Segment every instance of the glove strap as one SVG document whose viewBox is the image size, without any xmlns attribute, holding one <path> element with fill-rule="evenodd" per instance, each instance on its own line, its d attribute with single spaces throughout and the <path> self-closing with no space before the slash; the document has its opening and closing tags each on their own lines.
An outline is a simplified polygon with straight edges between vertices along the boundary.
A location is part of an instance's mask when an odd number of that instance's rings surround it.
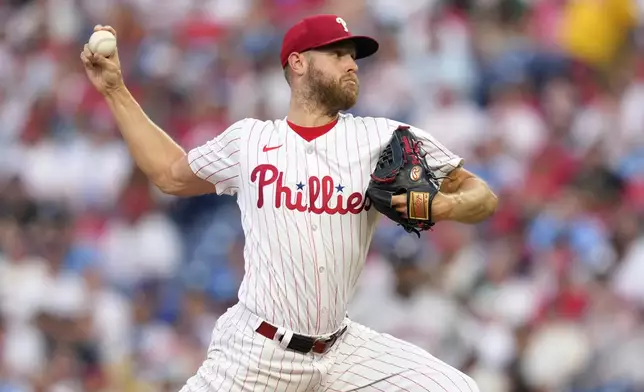
<svg viewBox="0 0 644 392">
<path fill-rule="evenodd" d="M 431 208 L 430 208 L 432 199 L 431 194 L 428 192 L 411 191 L 407 193 L 407 199 L 408 219 L 415 220 L 431 222 Z"/>
</svg>

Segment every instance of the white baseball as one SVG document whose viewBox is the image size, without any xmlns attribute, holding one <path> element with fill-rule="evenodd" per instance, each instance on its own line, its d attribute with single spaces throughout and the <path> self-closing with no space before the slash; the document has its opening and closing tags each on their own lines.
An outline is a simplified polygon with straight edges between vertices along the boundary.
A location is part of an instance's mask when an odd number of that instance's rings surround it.
<svg viewBox="0 0 644 392">
<path fill-rule="evenodd" d="M 116 38 L 111 32 L 104 30 L 100 30 L 93 33 L 90 37 L 88 42 L 88 46 L 91 52 L 100 54 L 106 57 L 108 57 L 113 54 L 116 48 Z"/>
</svg>

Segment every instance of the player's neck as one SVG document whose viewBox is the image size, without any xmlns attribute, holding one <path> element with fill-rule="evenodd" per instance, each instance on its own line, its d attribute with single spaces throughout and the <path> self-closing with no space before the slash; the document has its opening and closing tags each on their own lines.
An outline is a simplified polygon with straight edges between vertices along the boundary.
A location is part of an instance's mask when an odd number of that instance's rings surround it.
<svg viewBox="0 0 644 392">
<path fill-rule="evenodd" d="M 317 127 L 326 125 L 337 119 L 339 113 L 332 114 L 327 111 L 312 107 L 298 104 L 296 101 L 292 101 L 289 110 L 287 117 L 287 120 L 294 124 L 303 127 Z"/>
</svg>

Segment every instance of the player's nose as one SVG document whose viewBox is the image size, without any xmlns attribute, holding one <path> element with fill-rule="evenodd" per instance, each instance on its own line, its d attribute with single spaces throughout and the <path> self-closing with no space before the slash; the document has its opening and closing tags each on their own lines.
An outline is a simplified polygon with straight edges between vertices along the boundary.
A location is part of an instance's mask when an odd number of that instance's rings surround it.
<svg viewBox="0 0 644 392">
<path fill-rule="evenodd" d="M 358 71 L 359 67 L 356 61 L 351 56 L 350 58 L 350 62 L 349 71 L 354 72 L 354 73 Z"/>
<path fill-rule="evenodd" d="M 359 67 L 356 61 L 352 56 L 348 55 L 345 56 L 345 61 L 344 65 L 345 65 L 346 72 L 357 72 Z"/>
</svg>

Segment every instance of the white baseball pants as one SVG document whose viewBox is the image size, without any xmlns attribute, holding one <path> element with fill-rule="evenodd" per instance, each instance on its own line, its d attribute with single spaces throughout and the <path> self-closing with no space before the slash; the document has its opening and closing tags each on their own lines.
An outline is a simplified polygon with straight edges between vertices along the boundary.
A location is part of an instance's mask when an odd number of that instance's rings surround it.
<svg viewBox="0 0 644 392">
<path fill-rule="evenodd" d="M 238 303 L 220 317 L 213 332 L 213 339 L 208 351 L 207 358 L 194 376 L 190 378 L 180 392 L 255 392 L 259 391 L 272 392 L 392 392 L 397 391 L 422 392 L 480 392 L 472 379 L 458 370 L 439 360 L 420 348 L 386 334 L 382 334 L 347 319 L 348 330 L 326 354 L 304 354 L 284 349 L 278 341 L 268 339 L 254 331 L 262 321 L 242 305 Z"/>
</svg>

